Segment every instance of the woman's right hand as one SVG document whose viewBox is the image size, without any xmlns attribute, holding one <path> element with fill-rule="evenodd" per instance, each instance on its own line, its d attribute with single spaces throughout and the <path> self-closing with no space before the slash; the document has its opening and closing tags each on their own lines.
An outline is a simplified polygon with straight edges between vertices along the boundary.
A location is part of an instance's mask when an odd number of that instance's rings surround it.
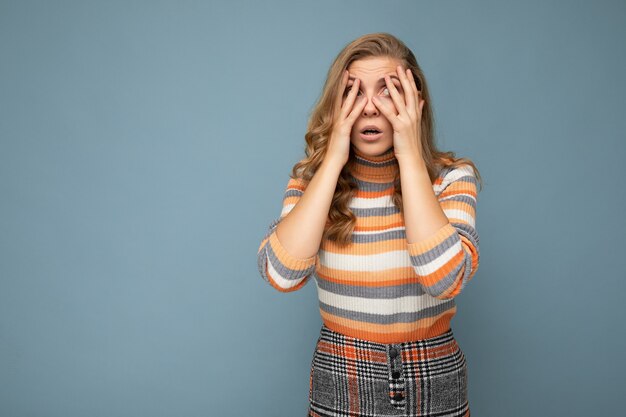
<svg viewBox="0 0 626 417">
<path fill-rule="evenodd" d="M 367 101 L 368 100 L 356 100 L 360 85 L 360 79 L 355 79 L 348 95 L 344 95 L 349 75 L 348 71 L 346 70 L 342 79 L 341 85 L 336 97 L 335 106 L 335 115 L 333 119 L 333 127 L 326 151 L 325 160 L 331 160 L 341 164 L 342 167 L 346 164 L 349 158 L 351 133 L 354 123 L 361 113 Z M 356 105 L 353 104 L 357 101 Z"/>
</svg>

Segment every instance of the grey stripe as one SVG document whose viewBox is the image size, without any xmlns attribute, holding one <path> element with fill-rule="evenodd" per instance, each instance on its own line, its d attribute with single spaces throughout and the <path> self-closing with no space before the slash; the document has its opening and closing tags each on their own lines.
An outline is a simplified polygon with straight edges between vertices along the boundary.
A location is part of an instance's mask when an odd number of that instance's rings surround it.
<svg viewBox="0 0 626 417">
<path fill-rule="evenodd" d="M 284 278 L 288 280 L 293 280 L 300 279 L 312 273 L 316 268 L 316 264 L 311 265 L 309 268 L 302 270 L 297 270 L 289 268 L 282 263 L 278 258 L 276 254 L 270 244 L 269 245 L 269 239 L 266 245 L 266 250 L 267 256 L 269 261 L 277 272 L 279 274 Z"/>
<path fill-rule="evenodd" d="M 284 194 L 284 198 L 286 198 L 292 196 L 302 196 L 304 192 L 298 189 L 293 189 L 289 188 L 291 189 L 287 189 Z"/>
<path fill-rule="evenodd" d="M 267 275 L 266 270 L 268 260 L 267 253 L 267 248 L 269 244 L 268 240 L 264 245 L 259 251 L 257 255 L 257 264 L 258 270 L 262 278 L 269 283 L 271 281 Z M 273 220 L 270 224 L 266 233 L 261 240 L 262 241 L 268 238 L 273 231 L 276 227 L 280 220 L 280 217 Z"/>
<path fill-rule="evenodd" d="M 312 273 L 316 268 L 316 264 L 311 265 L 310 267 L 304 270 L 295 270 L 287 267 L 280 261 L 272 248 L 268 239 L 263 248 L 258 255 L 257 263 L 260 273 L 265 280 L 269 282 L 269 277 L 267 277 L 265 271 L 268 260 L 276 271 L 284 278 L 288 280 L 295 280 L 300 279 Z M 269 237 L 274 231 L 282 219 L 280 217 L 273 220 L 270 225 L 267 233 L 263 239 Z"/>
<path fill-rule="evenodd" d="M 351 207 L 350 209 L 355 215 L 359 217 L 382 216 L 389 216 L 400 212 L 398 208 L 393 205 L 388 207 L 381 207 L 361 208 Z"/>
<path fill-rule="evenodd" d="M 353 233 L 352 238 L 352 243 L 364 243 L 377 242 L 389 240 L 404 239 L 406 238 L 406 233 L 404 229 L 394 230 L 379 232 L 381 233 L 363 234 Z"/>
<path fill-rule="evenodd" d="M 355 285 L 339 284 L 326 280 L 318 276 L 317 281 L 319 288 L 339 295 L 352 296 L 375 299 L 390 299 L 405 296 L 419 296 L 426 293 L 422 286 L 417 283 L 411 283 L 396 285 L 392 285 L 381 287 L 372 287 Z"/>
<path fill-rule="evenodd" d="M 319 306 L 321 310 L 340 317 L 352 320 L 372 323 L 377 324 L 391 324 L 399 322 L 404 323 L 408 323 L 415 322 L 424 318 L 436 316 L 454 307 L 455 303 L 453 298 L 441 304 L 423 309 L 416 312 L 402 313 L 397 313 L 386 315 L 358 312 L 337 308 L 319 301 Z"/>
<path fill-rule="evenodd" d="M 393 180 L 388 182 L 372 182 L 364 180 L 351 176 L 353 180 L 356 184 L 359 189 L 365 191 L 384 191 L 394 186 Z"/>
<path fill-rule="evenodd" d="M 445 251 L 459 242 L 460 238 L 458 234 L 454 233 L 439 244 L 431 249 L 420 255 L 412 256 L 411 254 L 410 258 L 414 266 L 422 266 L 428 263 L 442 255 Z"/>
<path fill-rule="evenodd" d="M 453 222 L 455 223 L 451 223 L 460 234 L 469 240 L 478 252 L 479 246 L 479 236 L 475 228 L 469 224 L 463 223 Z"/>
<path fill-rule="evenodd" d="M 266 274 L 265 270 L 266 266 L 267 258 L 265 247 L 259 251 L 259 252 L 257 256 L 257 267 L 259 272 L 261 276 L 265 281 L 269 282 L 269 280 Z"/>
<path fill-rule="evenodd" d="M 476 209 L 476 202 L 475 198 L 465 195 L 455 195 L 453 196 L 443 197 L 439 199 L 440 202 L 447 201 L 455 201 L 467 203 L 475 209 Z"/>
<path fill-rule="evenodd" d="M 472 271 L 472 261 L 471 256 L 466 256 L 465 259 L 465 266 L 464 275 L 462 279 L 461 286 L 461 290 L 464 288 L 469 280 L 469 277 Z"/>
<path fill-rule="evenodd" d="M 389 159 L 377 162 L 371 161 L 360 156 L 355 154 L 355 160 L 354 162 L 360 165 L 375 167 L 379 167 L 393 165 L 397 163 L 396 157 L 391 158 L 392 154 L 395 156 L 395 152 L 391 149 L 378 156 L 381 157 L 387 156 Z"/>
<path fill-rule="evenodd" d="M 463 273 L 461 288 L 465 286 L 472 272 L 472 258 L 471 254 L 466 252 L 461 245 L 464 256 L 464 259 L 448 274 L 438 282 L 430 287 L 424 289 L 433 296 L 438 296 L 451 287 L 462 269 Z M 442 253 L 453 245 L 457 243 L 460 238 L 455 234 L 446 239 L 439 245 L 421 255 L 411 257 L 412 264 L 416 267 L 426 264 L 432 260 L 438 258 Z M 478 252 L 478 235 L 475 228 L 465 223 L 451 223 L 460 235 L 466 236 Z"/>
</svg>

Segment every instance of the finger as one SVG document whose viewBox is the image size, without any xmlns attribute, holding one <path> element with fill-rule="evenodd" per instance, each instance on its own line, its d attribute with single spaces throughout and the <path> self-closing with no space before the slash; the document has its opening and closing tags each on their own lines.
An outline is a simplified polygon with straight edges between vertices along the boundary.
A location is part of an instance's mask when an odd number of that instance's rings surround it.
<svg viewBox="0 0 626 417">
<path fill-rule="evenodd" d="M 397 109 L 399 113 L 406 112 L 406 105 L 405 107 L 404 99 L 400 94 L 388 75 L 385 76 L 385 81 L 391 95 L 392 100 Z"/>
<path fill-rule="evenodd" d="M 375 105 L 388 120 L 393 124 L 397 116 L 392 108 L 392 107 L 388 101 L 385 101 L 377 97 L 373 97 L 373 102 Z"/>
<path fill-rule="evenodd" d="M 352 109 L 350 113 L 347 118 L 347 120 L 348 120 L 353 124 L 355 120 L 359 117 L 362 111 L 366 104 L 367 100 L 363 99 L 358 101 L 357 102 L 357 103 Z"/>
<path fill-rule="evenodd" d="M 407 110 L 411 113 L 415 112 L 417 100 L 416 93 L 417 93 L 413 86 L 410 82 L 408 78 L 407 72 L 409 69 L 406 71 L 402 71 L 400 66 L 400 68 L 398 71 L 400 80 L 404 90 L 405 94 L 405 98 L 407 106 Z"/>
<path fill-rule="evenodd" d="M 342 107 L 341 113 L 341 117 L 342 121 L 350 112 L 353 105 L 356 97 L 358 93 L 360 85 L 360 81 L 357 77 L 353 83 L 350 91 Z"/>
<path fill-rule="evenodd" d="M 343 99 L 345 88 L 347 84 L 349 74 L 347 70 L 345 70 L 341 80 L 340 86 L 339 90 L 335 99 L 335 108 L 340 110 Z"/>
<path fill-rule="evenodd" d="M 421 109 L 423 106 L 425 101 L 422 98 L 422 84 L 420 78 L 416 74 L 415 75 L 411 69 L 408 70 L 410 77 L 409 75 L 409 79 L 416 93 L 415 94 L 418 103 L 421 103 L 420 112 L 421 114 Z M 418 81 L 419 83 L 419 88 L 418 85 Z"/>
<path fill-rule="evenodd" d="M 341 116 L 343 105 L 345 98 L 345 94 L 344 94 L 348 79 L 349 75 L 348 71 L 346 70 L 343 75 L 340 85 L 335 98 L 335 102 L 334 119 L 339 120 Z"/>
<path fill-rule="evenodd" d="M 412 86 L 414 91 L 419 95 L 421 92 L 417 86 L 415 79 L 417 76 L 413 74 L 412 70 L 409 68 L 407 69 L 408 77 L 409 81 Z"/>
<path fill-rule="evenodd" d="M 422 100 L 421 96 L 421 92 L 417 85 L 416 81 L 416 77 L 413 73 L 411 69 L 409 69 L 411 68 L 407 69 L 408 77 L 409 80 L 411 85 L 414 92 L 414 96 L 419 108 L 420 113 L 421 115 L 421 110 L 423 106 L 424 100 Z"/>
<path fill-rule="evenodd" d="M 422 84 L 420 79 L 416 74 L 415 76 L 411 69 L 407 69 L 408 77 L 413 88 L 415 92 L 415 96 L 418 104 L 420 119 L 422 112 L 423 106 L 425 105 L 425 101 L 422 97 L 422 92 L 420 89 Z M 418 80 L 421 86 L 418 88 L 417 84 Z"/>
</svg>

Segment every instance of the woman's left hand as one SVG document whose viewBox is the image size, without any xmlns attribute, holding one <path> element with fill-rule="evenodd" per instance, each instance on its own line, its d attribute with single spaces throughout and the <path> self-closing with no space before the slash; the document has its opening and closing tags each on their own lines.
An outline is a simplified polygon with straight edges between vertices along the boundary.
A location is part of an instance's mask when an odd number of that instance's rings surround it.
<svg viewBox="0 0 626 417">
<path fill-rule="evenodd" d="M 393 102 L 393 106 L 388 100 L 382 100 L 378 97 L 374 97 L 374 104 L 390 122 L 393 127 L 393 140 L 394 152 L 397 159 L 406 156 L 422 155 L 421 132 L 421 119 L 422 109 L 425 102 L 422 98 L 416 86 L 415 81 L 409 69 L 405 70 L 399 65 L 396 69 L 404 91 L 404 96 L 399 92 L 389 76 L 385 76 L 385 81 Z"/>
</svg>

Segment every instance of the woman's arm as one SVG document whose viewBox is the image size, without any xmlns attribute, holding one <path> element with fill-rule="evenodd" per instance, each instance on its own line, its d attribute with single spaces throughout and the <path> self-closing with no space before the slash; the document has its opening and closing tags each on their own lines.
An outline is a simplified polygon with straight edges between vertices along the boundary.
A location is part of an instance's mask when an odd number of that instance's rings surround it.
<svg viewBox="0 0 626 417">
<path fill-rule="evenodd" d="M 475 225 L 477 196 L 477 181 L 471 166 L 465 165 L 451 169 L 445 175 L 442 181 L 443 190 L 436 197 L 425 168 L 418 160 L 401 165 L 402 194 L 408 250 L 412 264 L 424 288 L 431 296 L 441 299 L 449 299 L 457 296 L 475 274 L 479 265 L 479 238 Z"/>
<path fill-rule="evenodd" d="M 316 255 L 318 251 L 340 172 L 342 168 L 339 164 L 325 161 L 314 175 L 296 206 L 290 212 L 279 224 L 276 231 L 279 239 L 287 251 L 296 257 L 305 258 Z"/>
<path fill-rule="evenodd" d="M 355 101 L 360 81 L 356 79 L 349 93 L 344 97 L 349 74 L 347 70 L 343 74 L 341 86 L 335 97 L 335 112 L 333 116 L 333 129 L 328 142 L 324 160 L 308 183 L 293 179 L 289 182 L 283 203 L 283 208 L 280 218 L 273 222 L 268 233 L 261 243 L 258 253 L 260 274 L 274 287 L 281 292 L 293 291 L 303 287 L 314 270 L 321 241 L 339 176 L 349 158 L 350 142 L 350 133 L 355 121 L 364 107 L 366 100 Z"/>
<path fill-rule="evenodd" d="M 283 200 L 283 206 L 280 218 L 273 222 L 268 233 L 262 241 L 258 251 L 259 270 L 263 278 L 267 281 L 276 289 L 282 292 L 294 291 L 304 286 L 309 277 L 314 270 L 320 245 L 339 175 L 343 167 L 341 163 L 327 158 L 321 165 L 308 183 L 298 179 L 290 179 Z"/>
</svg>

